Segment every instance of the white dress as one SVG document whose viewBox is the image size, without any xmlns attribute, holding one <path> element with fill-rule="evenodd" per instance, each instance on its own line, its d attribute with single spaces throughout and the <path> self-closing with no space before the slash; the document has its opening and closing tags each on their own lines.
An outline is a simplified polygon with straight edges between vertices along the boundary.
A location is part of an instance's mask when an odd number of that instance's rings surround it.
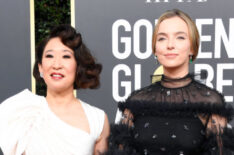
<svg viewBox="0 0 234 155">
<path fill-rule="evenodd" d="M 25 90 L 9 98 L 3 102 L 0 106 L 0 146 L 4 154 L 5 155 L 19 155 L 23 154 L 30 155 L 93 155 L 94 146 L 96 141 L 99 137 L 103 129 L 105 115 L 104 111 L 90 105 L 82 101 L 80 101 L 83 108 L 88 119 L 90 129 L 90 133 L 86 132 L 83 130 L 74 127 L 64 122 L 60 119 L 50 110 L 46 101 L 45 97 L 35 95 L 28 90 Z"/>
</svg>

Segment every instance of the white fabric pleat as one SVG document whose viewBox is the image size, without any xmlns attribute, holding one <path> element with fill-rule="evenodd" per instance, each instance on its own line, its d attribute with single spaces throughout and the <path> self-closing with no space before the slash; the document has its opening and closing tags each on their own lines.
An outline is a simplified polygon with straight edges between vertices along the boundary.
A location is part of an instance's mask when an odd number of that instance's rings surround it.
<svg viewBox="0 0 234 155">
<path fill-rule="evenodd" d="M 94 147 L 96 141 L 99 137 L 103 129 L 105 113 L 101 110 L 82 101 L 80 101 L 83 108 L 88 119 L 90 129 L 90 133 L 84 131 L 80 129 L 74 127 L 64 122 L 60 119 L 50 110 L 45 98 L 44 97 L 35 95 L 27 89 L 9 98 L 3 102 L 0 106 L 0 147 L 2 148 L 4 155 L 19 155 L 23 154 L 30 155 L 92 155 Z"/>
</svg>

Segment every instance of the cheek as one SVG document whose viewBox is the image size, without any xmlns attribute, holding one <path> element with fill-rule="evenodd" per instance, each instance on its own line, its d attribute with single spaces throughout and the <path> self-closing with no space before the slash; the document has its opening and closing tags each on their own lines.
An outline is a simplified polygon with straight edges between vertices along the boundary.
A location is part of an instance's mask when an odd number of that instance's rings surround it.
<svg viewBox="0 0 234 155">
<path fill-rule="evenodd" d="M 158 59 L 158 60 L 163 59 L 164 51 L 166 51 L 161 48 L 156 48 L 155 56 L 156 55 Z"/>
<path fill-rule="evenodd" d="M 186 42 L 184 43 L 178 44 L 177 48 L 182 51 L 185 52 L 190 52 L 191 50 L 190 42 Z"/>
<path fill-rule="evenodd" d="M 155 47 L 155 50 L 157 54 L 163 54 L 166 50 L 166 46 L 162 43 L 157 43 Z"/>
<path fill-rule="evenodd" d="M 45 72 L 50 68 L 50 63 L 47 61 L 42 61 L 41 69 Z"/>
<path fill-rule="evenodd" d="M 74 74 L 75 76 L 77 67 L 76 63 L 72 63 L 67 66 L 67 67 L 70 73 L 70 74 Z"/>
<path fill-rule="evenodd" d="M 189 52 L 190 50 L 190 46 L 180 46 L 178 49 L 182 50 L 180 51 Z"/>
</svg>

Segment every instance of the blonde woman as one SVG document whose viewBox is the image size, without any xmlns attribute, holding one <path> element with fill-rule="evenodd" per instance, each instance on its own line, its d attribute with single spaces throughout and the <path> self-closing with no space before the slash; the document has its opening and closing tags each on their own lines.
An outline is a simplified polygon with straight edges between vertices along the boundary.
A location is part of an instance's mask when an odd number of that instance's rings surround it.
<svg viewBox="0 0 234 155">
<path fill-rule="evenodd" d="M 154 54 L 164 69 L 164 73 L 161 77 L 161 81 L 154 83 L 149 86 L 133 92 L 125 102 L 119 103 L 119 108 L 123 113 L 123 119 L 119 125 L 114 125 L 111 130 L 109 154 L 126 154 L 130 155 L 134 154 L 167 155 L 198 155 L 202 154 L 207 155 L 215 154 L 224 155 L 231 154 L 234 149 L 234 135 L 231 129 L 226 126 L 233 116 L 233 109 L 225 101 L 222 94 L 217 91 L 202 84 L 195 80 L 193 75 L 189 73 L 189 63 L 195 60 L 198 52 L 199 44 L 199 35 L 195 24 L 187 14 L 179 10 L 174 9 L 168 11 L 161 15 L 155 28 L 153 35 L 152 46 Z"/>
</svg>

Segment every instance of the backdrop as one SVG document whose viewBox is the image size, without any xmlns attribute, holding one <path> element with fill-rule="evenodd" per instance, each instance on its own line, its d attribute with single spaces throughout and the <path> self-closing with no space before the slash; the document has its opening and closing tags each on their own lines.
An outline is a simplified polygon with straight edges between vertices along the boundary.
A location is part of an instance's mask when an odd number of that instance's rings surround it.
<svg viewBox="0 0 234 155">
<path fill-rule="evenodd" d="M 208 71 L 208 77 L 206 83 L 209 86 L 215 88 L 224 93 L 227 101 L 234 105 L 233 101 L 234 91 L 234 87 L 233 83 L 234 77 L 234 15 L 234 0 L 133 0 L 88 0 L 80 0 L 75 2 L 75 25 L 77 29 L 83 35 L 84 41 L 97 59 L 103 66 L 103 71 L 101 75 L 101 87 L 96 90 L 77 90 L 77 96 L 83 100 L 89 103 L 105 110 L 112 123 L 115 119 L 117 108 L 117 102 L 126 99 L 129 94 L 134 90 L 145 86 L 151 83 L 150 77 L 158 66 L 155 62 L 151 53 L 151 40 L 153 28 L 159 15 L 168 9 L 177 8 L 186 12 L 195 20 L 201 35 L 201 46 L 198 58 L 195 63 L 190 66 L 191 72 L 198 72 L 202 69 Z M 0 84 L 0 102 L 25 88 L 31 88 L 30 55 L 30 15 L 29 0 L 6 0 L 0 2 L 0 50 L 0 69 L 1 73 Z"/>
<path fill-rule="evenodd" d="M 233 104 L 234 88 L 233 84 L 234 76 L 234 10 L 233 8 L 234 4 L 233 0 L 141 0 L 97 0 L 80 0 L 75 3 L 75 13 L 76 29 L 82 33 L 85 42 L 99 62 L 103 63 L 103 71 L 101 77 L 101 87 L 97 90 L 84 90 L 78 91 L 78 97 L 94 105 L 104 109 L 112 122 L 116 116 L 117 102 L 126 99 L 129 94 L 134 90 L 145 86 L 151 83 L 150 77 L 158 66 L 153 58 L 151 47 L 152 32 L 158 17 L 167 10 L 175 8 L 181 9 L 190 15 L 195 21 L 201 36 L 201 46 L 197 60 L 190 67 L 190 72 L 198 72 L 205 69 L 208 73 L 206 84 L 211 87 L 215 88 L 224 93 L 226 101 Z"/>
<path fill-rule="evenodd" d="M 20 91 L 25 88 L 31 88 L 31 66 L 30 43 L 30 13 L 29 0 L 1 0 L 0 3 L 0 102 L 12 95 Z"/>
</svg>

